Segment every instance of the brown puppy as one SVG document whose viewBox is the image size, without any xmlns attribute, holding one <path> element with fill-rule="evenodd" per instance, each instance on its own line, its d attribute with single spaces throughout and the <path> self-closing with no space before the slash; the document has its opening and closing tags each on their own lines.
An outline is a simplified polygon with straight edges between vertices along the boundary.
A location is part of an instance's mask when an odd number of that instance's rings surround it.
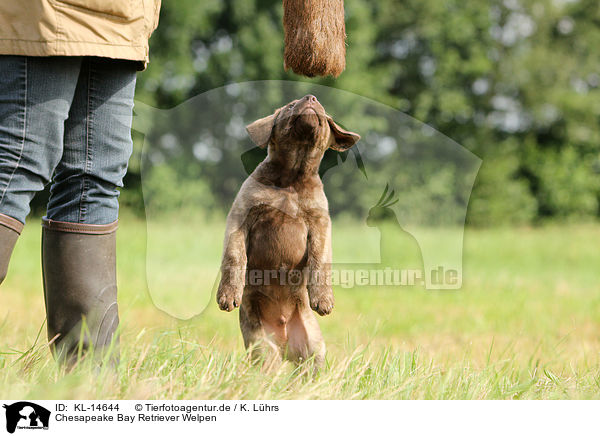
<svg viewBox="0 0 600 436">
<path fill-rule="evenodd" d="M 268 147 L 268 155 L 243 184 L 228 215 L 217 300 L 221 309 L 228 311 L 240 306 L 240 325 L 246 348 L 252 348 L 254 356 L 263 355 L 270 361 L 285 357 L 298 363 L 314 355 L 316 366 L 322 366 L 326 349 L 319 327 L 311 308 L 321 315 L 329 314 L 333 308 L 334 299 L 330 281 L 331 257 L 331 224 L 328 211 L 328 205 L 318 173 L 319 165 L 326 149 L 347 150 L 360 139 L 359 135 L 345 130 L 337 125 L 314 96 L 308 95 L 276 110 L 274 114 L 258 120 L 246 127 L 250 137 L 260 147 Z"/>
</svg>

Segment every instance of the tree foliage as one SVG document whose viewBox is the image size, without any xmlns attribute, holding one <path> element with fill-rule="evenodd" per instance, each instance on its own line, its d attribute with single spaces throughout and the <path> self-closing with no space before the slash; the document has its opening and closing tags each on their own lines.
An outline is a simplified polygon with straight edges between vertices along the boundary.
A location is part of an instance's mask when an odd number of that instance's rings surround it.
<svg viewBox="0 0 600 436">
<path fill-rule="evenodd" d="M 181 0 L 163 3 L 159 26 L 151 40 L 151 62 L 147 71 L 139 75 L 137 100 L 162 108 L 172 107 L 197 94 L 232 83 L 268 79 L 308 81 L 349 91 L 391 106 L 427 124 L 484 159 L 471 197 L 468 219 L 471 224 L 527 223 L 549 218 L 581 219 L 598 217 L 599 191 L 600 98 L 599 43 L 600 4 L 592 0 L 557 1 L 553 0 L 446 0 L 442 2 L 431 0 L 345 0 L 348 39 L 347 70 L 338 78 L 305 79 L 283 71 L 282 6 L 280 0 Z M 140 167 L 133 161 L 128 186 L 135 191 Z M 125 203 L 139 205 L 128 192 Z M 138 134 L 135 146 L 139 157 L 140 143 Z"/>
</svg>

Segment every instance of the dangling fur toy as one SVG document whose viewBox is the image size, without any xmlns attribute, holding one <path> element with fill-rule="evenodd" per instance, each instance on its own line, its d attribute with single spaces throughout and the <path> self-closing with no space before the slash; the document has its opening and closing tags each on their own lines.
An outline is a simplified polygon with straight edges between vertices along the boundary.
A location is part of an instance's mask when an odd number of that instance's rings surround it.
<svg viewBox="0 0 600 436">
<path fill-rule="evenodd" d="M 345 56 L 346 52 L 345 43 L 346 36 L 345 29 L 343 0 L 283 0 L 284 13 L 283 20 L 285 37 L 284 66 L 285 71 L 291 68 L 294 73 L 310 77 L 330 75 L 337 78 L 345 68 Z"/>
</svg>

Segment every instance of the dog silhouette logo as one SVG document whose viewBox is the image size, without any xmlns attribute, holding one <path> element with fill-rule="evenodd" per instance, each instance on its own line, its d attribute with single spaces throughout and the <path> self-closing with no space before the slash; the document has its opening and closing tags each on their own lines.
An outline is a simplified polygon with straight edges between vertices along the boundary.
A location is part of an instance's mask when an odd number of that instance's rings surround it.
<svg viewBox="0 0 600 436">
<path fill-rule="evenodd" d="M 28 402 L 18 402 L 11 405 L 2 405 L 6 410 L 6 428 L 9 433 L 14 433 L 16 429 L 48 429 L 51 412 L 45 408 L 34 403 Z"/>
</svg>

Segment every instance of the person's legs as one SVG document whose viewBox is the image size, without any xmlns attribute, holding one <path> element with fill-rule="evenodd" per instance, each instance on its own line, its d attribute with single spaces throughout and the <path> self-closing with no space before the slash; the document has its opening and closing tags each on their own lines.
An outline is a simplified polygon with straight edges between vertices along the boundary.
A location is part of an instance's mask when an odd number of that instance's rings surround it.
<svg viewBox="0 0 600 436">
<path fill-rule="evenodd" d="M 136 66 L 134 62 L 101 58 L 84 58 L 79 79 L 70 112 L 65 124 L 64 153 L 56 169 L 52 183 L 47 215 L 49 220 L 85 224 L 108 224 L 118 220 L 118 188 L 122 186 L 122 182 L 132 150 L 131 130 L 133 101 L 136 77 Z"/>
<path fill-rule="evenodd" d="M 13 248 L 29 212 L 29 204 L 35 193 L 43 189 L 50 179 L 52 173 L 62 154 L 64 125 L 75 90 L 81 62 L 81 58 L 50 57 L 0 56 L 0 149 L 0 284 L 4 278 Z"/>
<path fill-rule="evenodd" d="M 42 255 L 49 339 L 55 338 L 55 350 L 59 358 L 72 361 L 76 358 L 79 345 L 86 349 L 93 346 L 96 351 L 103 351 L 111 344 L 118 324 L 115 253 L 118 210 L 118 189 L 122 183 L 132 149 L 131 130 L 132 112 L 136 72 L 135 64 L 125 61 L 85 57 L 65 130 L 64 154 L 56 169 L 52 184 L 47 214 L 43 221 Z M 86 330 L 82 332 L 82 318 L 85 318 Z"/>
</svg>

